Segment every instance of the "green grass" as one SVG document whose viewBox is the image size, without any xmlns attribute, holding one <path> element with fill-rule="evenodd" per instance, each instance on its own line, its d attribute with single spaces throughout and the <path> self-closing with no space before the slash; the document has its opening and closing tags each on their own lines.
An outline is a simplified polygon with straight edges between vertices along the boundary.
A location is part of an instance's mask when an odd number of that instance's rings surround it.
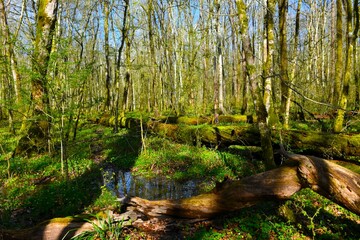
<svg viewBox="0 0 360 240">
<path fill-rule="evenodd" d="M 259 171 L 255 162 L 250 162 L 238 155 L 229 152 L 225 152 L 204 147 L 197 147 L 183 144 L 175 143 L 163 138 L 151 136 L 146 139 L 146 145 L 147 149 L 138 157 L 133 169 L 136 174 L 144 175 L 151 177 L 160 174 L 164 175 L 170 178 L 181 180 L 191 179 L 218 180 L 218 181 L 223 180 L 225 176 L 236 178 L 247 175 L 251 175 Z"/>
<path fill-rule="evenodd" d="M 95 156 L 107 158 L 102 156 L 103 152 L 99 146 L 107 145 L 103 140 L 112 137 L 111 129 L 93 125 L 89 125 L 79 131 L 78 138 L 76 142 L 69 143 L 68 154 L 69 154 L 68 163 L 69 175 L 67 179 L 61 172 L 61 164 L 60 157 L 57 153 L 50 156 L 46 154 L 30 158 L 22 158 L 18 157 L 10 159 L 10 178 L 8 175 L 7 161 L 2 153 L 0 160 L 0 227 L 12 228 L 13 227 L 28 227 L 44 220 L 54 217 L 60 217 L 77 214 L 85 212 L 90 212 L 109 207 L 113 208 L 117 207 L 114 195 L 102 188 L 102 165 L 94 160 Z M 9 135 L 4 134 L 1 138 L 5 137 L 8 139 L 0 139 L 4 146 L 5 155 L 9 156 L 11 152 L 15 148 L 16 140 L 9 140 Z M 2 127 L 1 131 L 7 132 Z"/>
</svg>

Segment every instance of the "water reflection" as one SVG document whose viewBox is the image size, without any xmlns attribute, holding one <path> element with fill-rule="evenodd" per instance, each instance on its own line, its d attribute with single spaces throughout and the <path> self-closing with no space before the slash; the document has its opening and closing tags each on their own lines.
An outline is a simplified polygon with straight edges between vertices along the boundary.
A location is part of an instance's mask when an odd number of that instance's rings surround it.
<svg viewBox="0 0 360 240">
<path fill-rule="evenodd" d="M 151 179 L 138 176 L 134 176 L 129 172 L 115 171 L 111 169 L 105 171 L 104 177 L 104 181 L 107 187 L 112 191 L 120 198 L 126 196 L 126 195 L 135 196 L 151 200 L 170 199 L 178 199 L 190 197 L 202 193 L 200 185 L 204 184 L 203 181 L 197 180 L 191 180 L 180 182 L 168 179 L 164 177 L 159 176 Z"/>
</svg>

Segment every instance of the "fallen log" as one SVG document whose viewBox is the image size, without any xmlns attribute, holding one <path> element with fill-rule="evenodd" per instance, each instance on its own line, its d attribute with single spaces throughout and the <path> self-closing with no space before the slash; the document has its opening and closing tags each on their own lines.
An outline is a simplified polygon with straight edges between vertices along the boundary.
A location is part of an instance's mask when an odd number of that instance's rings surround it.
<svg viewBox="0 0 360 240">
<path fill-rule="evenodd" d="M 260 146 L 260 137 L 259 132 L 256 126 L 252 125 L 238 126 L 230 125 L 232 126 L 219 126 L 207 125 L 207 124 L 195 126 L 188 125 L 166 124 L 157 122 L 149 121 L 147 124 L 147 129 L 151 131 L 151 132 L 160 136 L 165 137 L 174 141 L 189 144 L 196 144 L 198 143 L 207 145 L 220 146 L 227 146 L 231 145 L 238 144 L 249 146 Z"/>
<path fill-rule="evenodd" d="M 231 125 L 221 125 L 203 124 L 199 125 L 183 124 L 170 124 L 150 120 L 144 121 L 144 125 L 151 133 L 168 138 L 174 141 L 188 144 L 213 146 L 222 147 L 226 147 L 231 145 L 252 146 L 260 146 L 260 136 L 258 128 L 254 124 Z M 280 134 L 278 130 L 272 129 L 272 140 L 275 146 L 280 142 L 280 135 L 289 148 L 295 151 L 300 151 L 304 154 L 319 156 L 328 159 L 343 159 L 347 160 L 352 156 L 360 157 L 360 134 L 335 134 L 324 132 L 296 130 L 282 130 Z M 140 119 L 133 118 L 119 117 L 118 121 L 119 127 L 126 128 L 135 128 L 140 126 Z M 91 120 L 92 122 L 99 123 L 106 126 L 114 126 L 115 122 L 115 118 L 109 115 L 105 115 L 100 118 Z M 185 121 L 185 116 L 176 120 L 183 119 L 180 121 Z M 354 160 L 359 162 L 359 158 Z"/>
<path fill-rule="evenodd" d="M 71 217 L 66 217 L 64 218 L 55 218 L 44 222 L 31 228 L 26 229 L 8 230 L 0 230 L 0 239 L 15 240 L 25 240 L 23 239 L 32 240 L 44 239 L 48 240 L 69 239 L 74 236 L 86 231 L 93 231 L 93 224 L 82 219 L 78 219 Z"/>
<path fill-rule="evenodd" d="M 288 199 L 294 194 L 303 188 L 309 188 L 354 213 L 360 216 L 360 175 L 336 164 L 317 157 L 294 154 L 283 152 L 284 155 L 288 157 L 287 165 L 276 169 L 235 181 L 226 181 L 211 192 L 189 198 L 177 200 L 165 200 L 151 201 L 135 197 L 131 198 L 129 203 L 139 211 L 150 217 L 171 216 L 186 218 L 209 218 L 224 213 L 238 210 L 242 208 L 251 206 L 261 201 L 284 199 Z"/>
<path fill-rule="evenodd" d="M 215 120 L 213 116 L 201 116 L 197 117 L 177 116 L 165 116 L 154 119 L 154 121 L 158 121 L 158 122 L 170 124 L 178 124 L 195 125 L 208 124 L 212 124 L 216 121 L 218 123 L 253 123 L 256 119 L 257 118 L 251 115 L 221 115 L 219 116 L 218 116 L 216 120 Z"/>
<path fill-rule="evenodd" d="M 153 133 L 170 139 L 174 141 L 190 144 L 200 143 L 205 145 L 225 147 L 231 145 L 254 146 L 260 146 L 260 135 L 257 127 L 251 124 L 239 126 L 240 125 L 220 126 L 203 124 L 198 126 L 185 125 L 167 124 L 149 121 L 147 124 L 148 129 Z M 289 130 L 288 131 L 282 130 L 281 133 L 283 140 L 293 150 L 298 150 L 305 154 L 321 156 L 327 159 L 348 159 L 349 156 L 360 156 L 360 134 L 335 134 L 311 131 Z M 280 142 L 280 133 L 276 130 L 272 130 L 272 140 L 275 145 Z"/>
</svg>

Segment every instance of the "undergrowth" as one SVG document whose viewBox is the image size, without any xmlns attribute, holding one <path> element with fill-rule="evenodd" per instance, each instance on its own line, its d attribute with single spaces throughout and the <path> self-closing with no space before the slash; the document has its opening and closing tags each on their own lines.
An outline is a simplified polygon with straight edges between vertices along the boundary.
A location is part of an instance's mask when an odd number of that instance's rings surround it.
<svg viewBox="0 0 360 240">
<path fill-rule="evenodd" d="M 260 161 L 248 161 L 242 156 L 237 155 L 230 152 L 211 149 L 204 147 L 199 147 L 175 143 L 169 140 L 159 137 L 153 136 L 146 139 L 147 150 L 138 157 L 133 169 L 136 174 L 147 175 L 150 177 L 159 174 L 167 176 L 170 178 L 181 180 L 200 178 L 205 180 L 214 179 L 212 180 L 222 181 L 225 176 L 235 179 L 235 178 L 242 177 L 254 174 L 262 170 Z"/>
<path fill-rule="evenodd" d="M 116 134 L 112 133 L 112 129 L 95 125 L 83 125 L 78 134 L 77 140 L 69 144 L 68 153 L 68 178 L 61 173 L 61 165 L 58 153 L 40 155 L 31 158 L 9 158 L 11 151 L 15 148 L 16 138 L 2 126 L 0 140 L 3 151 L 0 157 L 0 228 L 22 228 L 31 226 L 49 218 L 88 213 L 95 213 L 105 209 L 120 210 L 115 195 L 104 184 L 104 168 L 109 165 L 138 175 L 150 177 L 161 175 L 177 180 L 200 179 L 207 181 L 222 181 L 225 177 L 235 179 L 255 174 L 264 170 L 263 164 L 254 157 L 250 158 L 240 149 L 212 149 L 175 143 L 166 139 L 145 134 L 145 148 L 142 148 L 140 129 L 122 130 Z M 215 224 L 190 226 L 192 230 L 185 233 L 184 237 L 190 239 L 360 239 L 360 217 L 353 214 L 313 192 L 305 189 L 295 194 L 291 199 L 281 202 L 265 202 L 219 218 Z M 94 232 L 78 236 L 78 239 L 98 238 L 112 236 L 120 239 L 127 237 L 119 224 L 106 219 L 98 222 Z M 138 233 L 143 237 L 147 233 Z M 7 167 L 10 160 L 10 168 Z"/>
</svg>

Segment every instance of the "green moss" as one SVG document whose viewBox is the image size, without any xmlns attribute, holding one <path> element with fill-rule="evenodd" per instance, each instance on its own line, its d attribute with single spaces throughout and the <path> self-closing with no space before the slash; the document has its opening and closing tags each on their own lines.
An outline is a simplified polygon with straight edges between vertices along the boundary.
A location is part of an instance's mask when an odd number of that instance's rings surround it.
<svg viewBox="0 0 360 240">
<path fill-rule="evenodd" d="M 108 189 L 104 186 L 101 189 L 101 194 L 95 201 L 92 205 L 87 208 L 91 211 L 93 211 L 90 209 L 119 209 L 119 202 L 115 200 L 118 198 Z"/>
</svg>

